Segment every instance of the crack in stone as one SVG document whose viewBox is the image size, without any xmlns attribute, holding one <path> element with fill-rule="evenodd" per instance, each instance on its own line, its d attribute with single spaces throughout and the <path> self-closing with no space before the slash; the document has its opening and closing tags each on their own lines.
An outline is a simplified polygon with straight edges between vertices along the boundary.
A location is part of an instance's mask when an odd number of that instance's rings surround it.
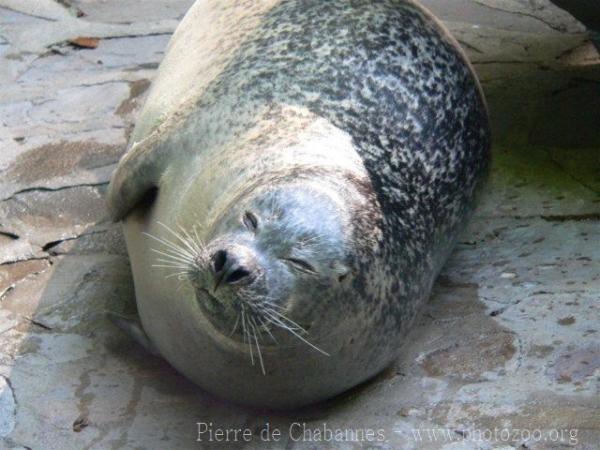
<svg viewBox="0 0 600 450">
<path fill-rule="evenodd" d="M 122 69 L 127 72 L 132 72 L 146 70 L 155 70 L 159 67 L 159 63 L 143 63 L 141 64 L 136 65 L 138 66 Z"/>
<path fill-rule="evenodd" d="M 10 196 L 0 200 L 0 202 L 5 202 L 11 200 L 17 200 L 15 197 L 22 194 L 30 192 L 54 192 L 82 187 L 95 187 L 108 185 L 109 184 L 108 180 L 103 182 L 93 183 L 83 183 L 58 187 L 54 188 L 40 186 L 36 186 L 19 190 L 11 194 Z"/>
<path fill-rule="evenodd" d="M 31 244 L 47 254 L 43 256 L 32 256 L 21 259 L 5 261 L 0 263 L 0 267 L 29 261 L 44 260 L 48 261 L 51 265 L 53 264 L 52 257 L 57 256 L 66 255 L 69 253 L 52 252 L 51 249 L 57 246 L 64 242 L 76 240 L 81 238 L 98 234 L 103 234 L 108 232 L 108 229 L 101 229 L 82 233 L 74 236 L 48 242 L 42 246 Z M 9 286 L 4 292 L 0 292 L 0 298 L 3 298 L 13 286 Z M 44 271 L 35 271 L 30 274 L 38 274 Z"/>
<path fill-rule="evenodd" d="M 42 250 L 43 251 L 49 254 L 49 256 L 56 256 L 62 254 L 60 253 L 51 251 L 53 248 L 61 244 L 61 243 L 80 239 L 80 238 L 108 232 L 105 228 L 104 230 L 96 230 L 88 232 L 83 233 L 78 235 L 49 242 L 43 245 Z"/>
<path fill-rule="evenodd" d="M 485 61 L 478 61 L 472 62 L 473 65 L 477 65 L 500 64 L 525 64 L 540 65 L 544 63 L 541 61 L 534 61 L 512 60 L 487 60 Z M 508 75 L 507 78 L 509 77 Z"/>
<path fill-rule="evenodd" d="M 89 22 L 65 12 L 66 16 L 53 19 L 47 18 L 48 23 L 44 24 L 44 28 L 52 27 L 56 23 L 56 28 L 60 29 L 63 23 L 67 24 L 66 29 L 54 34 L 43 34 L 41 39 L 28 40 L 24 34 L 18 34 L 12 42 L 13 53 L 34 56 L 34 60 L 39 59 L 40 55 L 45 54 L 50 49 L 58 44 L 64 43 L 79 35 L 83 35 L 104 40 L 109 39 L 131 38 L 172 35 L 179 21 L 174 20 L 165 20 L 150 22 L 134 22 L 129 25 L 125 25 L 97 22 Z M 28 70 L 31 66 L 31 60 L 16 75 L 18 80 L 22 72 Z"/>
<path fill-rule="evenodd" d="M 563 87 L 550 91 L 549 96 L 555 96 L 570 90 L 579 88 L 583 85 L 588 84 L 600 85 L 600 81 L 583 77 L 573 77 L 568 80 L 567 84 Z"/>
<path fill-rule="evenodd" d="M 5 291 L 0 292 L 0 302 L 4 300 L 7 296 L 9 293 L 13 291 L 17 283 L 14 284 L 9 286 L 4 290 Z M 14 328 L 15 327 L 11 327 L 10 329 Z"/>
<path fill-rule="evenodd" d="M 10 7 L 5 5 L 0 5 L 0 9 L 4 9 L 10 11 L 30 17 L 51 22 L 57 22 L 58 20 L 59 19 L 55 19 L 37 15 L 20 10 L 16 9 Z"/>
<path fill-rule="evenodd" d="M 135 38 L 153 36 L 165 36 L 172 35 L 174 31 L 171 31 L 167 32 L 160 32 L 146 33 L 132 34 L 113 36 L 102 37 L 98 39 L 110 40 L 117 39 L 131 38 Z"/>
<path fill-rule="evenodd" d="M 550 222 L 588 221 L 600 221 L 600 213 L 585 213 L 581 214 L 568 214 L 560 215 L 562 214 L 552 215 L 502 215 L 484 216 L 480 216 L 480 219 L 503 219 L 526 220 L 538 219 Z"/>
<path fill-rule="evenodd" d="M 563 222 L 574 221 L 578 222 L 585 221 L 600 221 L 600 213 L 590 213 L 588 214 L 581 214 L 559 215 L 546 215 L 540 216 L 541 219 L 550 222 Z"/>
<path fill-rule="evenodd" d="M 566 34 L 574 34 L 572 33 L 568 33 L 566 27 L 563 25 L 557 25 L 553 24 L 542 18 L 529 13 L 522 12 L 518 11 L 513 11 L 505 9 L 492 6 L 485 3 L 477 0 L 472 0 L 477 4 L 486 8 L 507 13 L 512 15 L 516 15 L 531 18 L 544 24 L 550 28 L 556 31 Z"/>
<path fill-rule="evenodd" d="M 15 240 L 17 240 L 21 237 L 15 233 L 13 233 L 9 231 L 0 230 L 0 236 L 4 236 L 10 239 Z"/>
<path fill-rule="evenodd" d="M 480 54 L 484 54 L 484 52 L 478 48 L 471 44 L 463 40 L 457 39 L 457 42 L 462 46 L 467 49 L 475 52 Z"/>
<path fill-rule="evenodd" d="M 562 172 L 572 180 L 584 188 L 597 195 L 600 196 L 600 191 L 598 191 L 583 181 L 579 179 L 575 176 L 569 171 L 553 157 L 549 149 L 546 149 L 546 154 L 548 155 L 548 159 Z"/>
<path fill-rule="evenodd" d="M 25 259 L 0 263 L 0 267 L 7 266 L 14 264 L 22 263 L 26 263 L 30 261 L 47 261 L 49 265 L 45 267 L 38 270 L 33 270 L 25 274 L 22 278 L 14 280 L 10 285 L 0 292 L 0 302 L 6 298 L 16 287 L 23 283 L 31 276 L 35 276 L 39 275 L 43 273 L 47 270 L 53 265 L 53 261 L 49 255 L 42 257 L 33 257 Z"/>
<path fill-rule="evenodd" d="M 72 86 L 70 86 L 64 89 L 76 89 L 82 87 L 92 87 L 105 85 L 112 84 L 128 84 L 128 80 L 118 79 L 114 79 L 112 80 L 108 80 L 91 83 L 84 83 Z M 55 101 L 55 99 L 51 99 L 48 101 Z"/>
<path fill-rule="evenodd" d="M 11 438 L 7 437 L 3 438 L 0 438 L 0 444 L 5 443 L 6 443 L 7 447 L 5 448 L 13 449 L 13 448 L 17 449 L 34 450 L 29 446 L 25 445 Z"/>
<path fill-rule="evenodd" d="M 23 316 L 27 320 L 33 325 L 34 325 L 48 331 L 52 331 L 53 328 L 31 317 Z"/>
<path fill-rule="evenodd" d="M 47 255 L 43 256 L 34 256 L 27 258 L 10 261 L 7 261 L 0 263 L 0 267 L 29 261 L 44 260 L 48 261 L 48 262 L 52 263 L 51 259 L 51 255 Z M 42 273 L 40 272 L 32 272 L 35 273 Z"/>
<path fill-rule="evenodd" d="M 71 1 L 67 0 L 54 0 L 54 2 L 58 4 L 67 10 L 67 12 L 68 12 L 76 17 L 82 17 L 86 15 L 80 8 L 75 5 L 72 4 Z"/>
</svg>

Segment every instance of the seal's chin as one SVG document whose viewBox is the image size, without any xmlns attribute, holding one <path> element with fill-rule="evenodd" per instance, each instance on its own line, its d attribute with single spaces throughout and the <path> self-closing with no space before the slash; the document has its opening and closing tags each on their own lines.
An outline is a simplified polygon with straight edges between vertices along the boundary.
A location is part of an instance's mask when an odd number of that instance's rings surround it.
<svg viewBox="0 0 600 450">
<path fill-rule="evenodd" d="M 214 327 L 227 337 L 234 337 L 236 330 L 235 322 L 239 314 L 237 304 L 227 304 L 208 289 L 199 287 L 196 291 L 196 299 L 199 307 L 206 319 L 210 321 Z"/>
<path fill-rule="evenodd" d="M 244 299 L 238 298 L 230 298 L 226 300 L 205 288 L 198 288 L 196 292 L 197 302 L 204 315 L 221 334 L 225 338 L 244 344 L 253 343 L 257 340 L 261 341 L 261 346 L 269 347 L 277 342 L 273 335 L 278 322 L 283 322 L 281 308 L 262 300 L 253 301 L 248 298 Z"/>
</svg>

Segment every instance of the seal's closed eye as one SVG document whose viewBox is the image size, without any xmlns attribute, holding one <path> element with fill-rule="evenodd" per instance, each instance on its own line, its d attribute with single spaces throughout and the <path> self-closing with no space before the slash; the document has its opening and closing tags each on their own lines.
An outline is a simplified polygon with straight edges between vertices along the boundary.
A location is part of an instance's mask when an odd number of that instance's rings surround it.
<svg viewBox="0 0 600 450">
<path fill-rule="evenodd" d="M 244 215 L 242 220 L 245 226 L 251 231 L 256 231 L 258 227 L 258 218 L 252 212 L 248 211 L 246 211 Z"/>
<path fill-rule="evenodd" d="M 294 268 L 302 272 L 307 273 L 313 275 L 317 275 L 318 273 L 312 265 L 305 261 L 300 259 L 294 258 L 284 258 L 283 260 L 289 263 Z"/>
</svg>

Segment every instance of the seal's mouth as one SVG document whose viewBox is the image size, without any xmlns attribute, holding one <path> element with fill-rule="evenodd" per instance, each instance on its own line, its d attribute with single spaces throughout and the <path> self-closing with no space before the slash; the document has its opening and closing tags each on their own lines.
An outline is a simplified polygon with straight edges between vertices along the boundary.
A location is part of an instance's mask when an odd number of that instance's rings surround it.
<svg viewBox="0 0 600 450">
<path fill-rule="evenodd" d="M 211 294 L 209 290 L 205 288 L 200 288 L 199 290 L 203 295 L 203 299 L 201 300 L 204 300 L 209 303 L 209 306 L 211 310 L 215 308 L 217 308 L 221 306 L 220 302 L 215 296 Z"/>
<path fill-rule="evenodd" d="M 199 288 L 198 302 L 208 320 L 226 337 L 247 346 L 251 355 L 252 348 L 256 346 L 256 352 L 260 349 L 271 349 L 294 348 L 299 342 L 326 356 L 330 355 L 309 341 L 310 324 L 301 324 L 290 318 L 290 313 L 284 306 L 279 306 L 265 298 L 244 299 L 236 298 L 226 303 L 217 297 L 206 288 Z M 296 341 L 296 345 L 289 340 Z"/>
<path fill-rule="evenodd" d="M 199 305 L 205 316 L 224 336 L 240 343 L 247 343 L 249 340 L 254 341 L 257 339 L 261 340 L 261 345 L 267 347 L 276 345 L 277 341 L 273 338 L 274 326 L 272 320 L 260 313 L 255 306 L 252 306 L 247 302 L 235 297 L 224 299 L 217 297 L 215 293 L 204 287 L 197 288 L 197 300 Z"/>
</svg>

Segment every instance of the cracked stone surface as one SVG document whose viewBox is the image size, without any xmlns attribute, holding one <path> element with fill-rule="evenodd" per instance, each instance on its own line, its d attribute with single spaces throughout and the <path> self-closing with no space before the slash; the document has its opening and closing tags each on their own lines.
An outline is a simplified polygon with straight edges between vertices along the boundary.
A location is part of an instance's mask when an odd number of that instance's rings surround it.
<svg viewBox="0 0 600 450">
<path fill-rule="evenodd" d="M 0 449 L 190 449 L 194 448 L 353 449 L 599 449 L 600 435 L 600 133 L 596 120 L 600 106 L 600 58 L 582 24 L 547 0 L 422 0 L 448 27 L 469 55 L 486 91 L 495 138 L 494 166 L 480 206 L 437 282 L 432 297 L 415 329 L 408 335 L 401 358 L 374 380 L 322 405 L 285 413 L 252 410 L 225 403 L 196 388 L 161 360 L 147 354 L 108 322 L 104 312 L 135 313 L 134 294 L 126 250 L 120 228 L 107 219 L 104 195 L 110 175 L 123 152 L 136 117 L 171 34 L 192 0 L 0 0 L 0 385 Z M 198 422 L 212 423 L 215 428 L 250 429 L 251 442 L 198 443 Z M 324 442 L 314 434 L 322 428 L 381 432 L 383 439 Z M 475 433 L 493 429 L 510 430 L 510 439 L 488 439 Z M 79 37 L 99 38 L 96 48 L 77 48 L 68 42 Z M 275 429 L 282 431 L 279 441 L 272 437 Z M 308 438 L 301 433 L 301 423 L 309 430 Z"/>
</svg>

